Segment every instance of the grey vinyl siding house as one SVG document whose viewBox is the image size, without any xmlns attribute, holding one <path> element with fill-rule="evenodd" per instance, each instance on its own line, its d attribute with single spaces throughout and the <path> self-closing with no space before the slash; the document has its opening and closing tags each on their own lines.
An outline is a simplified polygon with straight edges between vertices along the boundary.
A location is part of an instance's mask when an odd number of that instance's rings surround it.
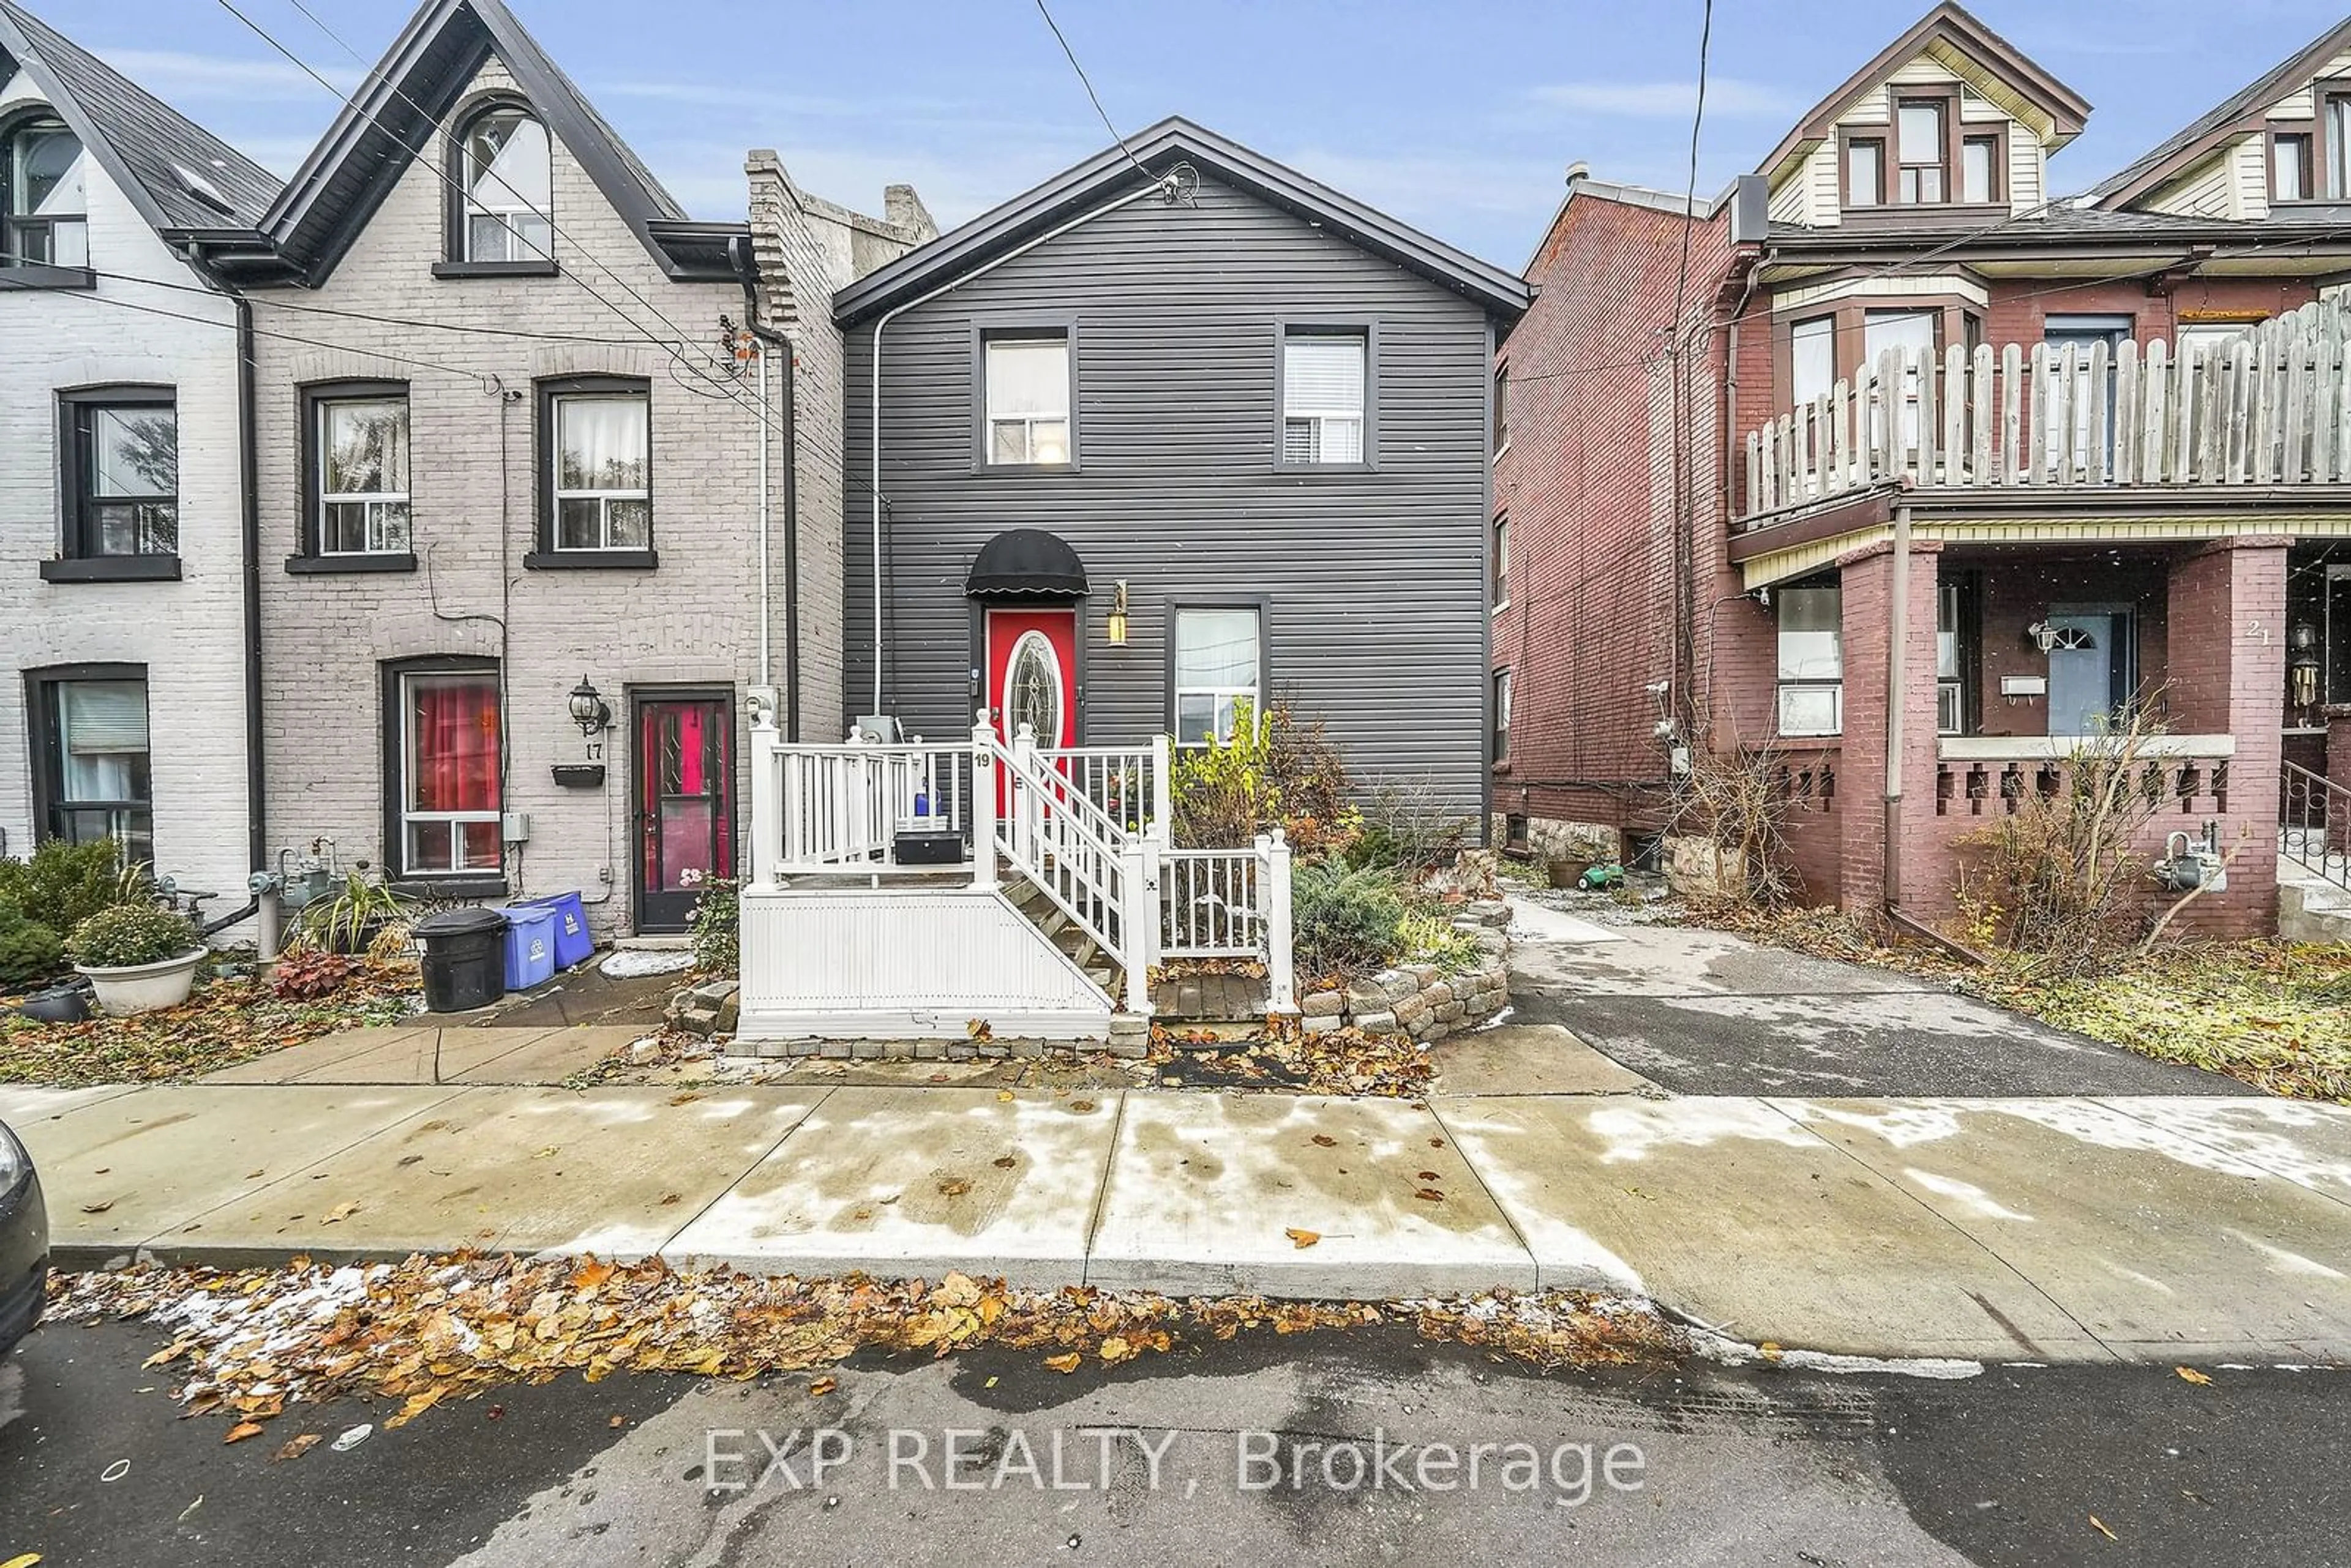
<svg viewBox="0 0 2351 1568">
<path fill-rule="evenodd" d="M 846 342 L 844 661 L 846 712 L 893 716 L 904 733 L 937 739 L 962 733 L 1020 679 L 1004 634 L 1059 608 L 1073 636 L 1048 627 L 1072 695 L 1062 745 L 1134 744 L 1163 732 L 1195 739 L 1219 699 L 1196 685 L 1222 681 L 1326 722 L 1361 787 L 1394 783 L 1447 815 L 1482 816 L 1489 776 L 1489 392 L 1492 347 L 1529 301 L 1524 284 L 1200 128 L 1172 120 L 1106 152 L 835 295 Z M 985 547 L 1019 530 L 1038 530 L 1074 552 L 1074 581 L 972 574 Z M 1051 408 L 1050 355 L 1019 371 L 992 346 L 1065 344 L 1067 407 Z M 881 363 L 878 550 L 872 439 L 877 329 Z M 1179 616 L 1193 610 L 1254 612 L 1257 650 L 1243 648 L 1249 616 Z M 1125 642 L 1112 633 L 1123 587 Z"/>
</svg>

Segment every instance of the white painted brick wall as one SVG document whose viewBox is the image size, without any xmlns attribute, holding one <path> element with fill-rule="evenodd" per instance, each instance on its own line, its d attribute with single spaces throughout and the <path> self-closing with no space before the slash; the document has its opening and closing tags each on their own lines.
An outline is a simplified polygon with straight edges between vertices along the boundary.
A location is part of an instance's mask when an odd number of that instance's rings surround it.
<svg viewBox="0 0 2351 1568">
<path fill-rule="evenodd" d="M 183 291 L 198 280 L 157 238 L 95 160 L 87 159 L 91 267 L 108 275 L 94 291 L 0 291 L 0 829 L 11 855 L 28 852 L 34 832 L 26 671 L 70 663 L 130 663 L 147 666 L 158 870 L 224 895 L 207 913 L 221 914 L 243 903 L 247 863 L 238 424 L 234 306 L 219 297 Z M 38 562 L 60 553 L 58 390 L 114 382 L 169 384 L 178 388 L 182 581 L 149 583 L 48 583 L 38 578 Z M 0 95 L 0 110 L 35 97 L 22 76 Z M 125 308 L 128 303 L 199 319 L 186 322 Z"/>
<path fill-rule="evenodd" d="M 446 187 L 423 162 L 410 168 L 328 282 L 314 291 L 255 291 L 259 323 L 339 344 L 336 351 L 264 341 L 259 349 L 259 445 L 270 824 L 275 845 L 331 836 L 344 859 L 381 862 L 383 805 L 380 661 L 425 654 L 499 653 L 501 631 L 484 616 L 505 620 L 509 809 L 531 812 L 534 835 L 507 863 L 517 894 L 582 889 L 601 931 L 631 928 L 630 820 L 636 776 L 624 728 L 609 737 L 602 790 L 561 789 L 549 769 L 584 758 L 583 739 L 566 714 L 566 694 L 586 674 L 626 724 L 632 688 L 706 684 L 734 690 L 737 758 L 747 742 L 738 698 L 757 681 L 757 418 L 748 384 L 740 403 L 688 391 L 655 339 L 687 338 L 692 356 L 718 344 L 718 317 L 744 317 L 739 286 L 670 283 L 561 144 L 555 148 L 554 215 L 561 277 L 436 280 Z M 521 563 L 535 541 L 535 379 L 589 371 L 651 378 L 656 571 L 535 571 Z M 282 563 L 301 548 L 301 387 L 350 375 L 410 382 L 415 574 L 289 575 Z M 381 324 L 274 308 L 273 299 L 434 323 L 429 327 Z M 747 786 L 738 769 L 737 830 L 748 828 Z M 512 85 L 494 59 L 474 87 Z M 778 594 L 771 630 L 781 671 L 782 603 Z M 584 342 L 494 335 L 485 329 L 580 338 Z M 781 443 L 773 455 L 780 519 Z"/>
</svg>

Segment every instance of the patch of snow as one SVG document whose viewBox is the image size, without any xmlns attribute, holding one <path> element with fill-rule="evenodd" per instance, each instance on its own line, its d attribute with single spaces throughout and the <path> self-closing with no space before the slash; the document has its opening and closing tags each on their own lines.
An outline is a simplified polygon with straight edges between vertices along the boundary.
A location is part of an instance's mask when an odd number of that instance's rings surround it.
<svg viewBox="0 0 2351 1568">
<path fill-rule="evenodd" d="M 643 949 L 625 948 L 615 950 L 598 966 L 601 974 L 610 978 L 634 978 L 682 972 L 691 968 L 693 962 L 692 953 L 682 949 Z"/>
<path fill-rule="evenodd" d="M 1514 1009 L 1506 1005 L 1491 1017 L 1475 1027 L 1470 1032 L 1480 1032 L 1502 1026 L 1513 1016 Z"/>
<path fill-rule="evenodd" d="M 1723 1365 L 1737 1367 L 1762 1364 L 1837 1375 L 1890 1375 L 1944 1381 L 1962 1380 L 1982 1375 L 1984 1365 L 1979 1361 L 1932 1357 L 1873 1357 L 1795 1349 L 1778 1349 L 1768 1354 L 1760 1347 L 1710 1331 L 1698 1330 L 1691 1334 L 1697 1354 Z"/>
</svg>

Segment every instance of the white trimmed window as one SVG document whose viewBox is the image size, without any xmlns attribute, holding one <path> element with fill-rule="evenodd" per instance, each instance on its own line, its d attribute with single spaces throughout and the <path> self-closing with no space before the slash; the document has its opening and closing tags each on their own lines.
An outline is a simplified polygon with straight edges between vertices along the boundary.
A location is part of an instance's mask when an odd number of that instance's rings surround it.
<svg viewBox="0 0 2351 1568">
<path fill-rule="evenodd" d="M 1823 737 L 1842 734 L 1842 593 L 1839 585 L 1787 588 L 1776 591 L 1778 663 L 1778 732 L 1783 737 Z"/>
<path fill-rule="evenodd" d="M 495 668 L 402 673 L 399 677 L 400 774 L 395 785 L 402 834 L 400 869 L 407 876 L 496 875 L 502 868 L 502 718 L 499 677 Z"/>
<path fill-rule="evenodd" d="M 318 405 L 319 553 L 323 555 L 397 554 L 411 549 L 409 403 L 405 396 L 389 395 L 321 401 Z"/>
<path fill-rule="evenodd" d="M 1512 673 L 1508 669 L 1495 671 L 1492 678 L 1493 693 L 1493 732 L 1491 741 L 1491 763 L 1499 765 L 1510 760 L 1509 742 L 1511 718 Z"/>
<path fill-rule="evenodd" d="M 1362 332 L 1292 329 L 1284 336 L 1282 350 L 1282 463 L 1287 465 L 1352 465 L 1364 463 L 1369 350 L 1367 335 Z"/>
<path fill-rule="evenodd" d="M 652 549 L 650 484 L 650 395 L 646 391 L 601 390 L 557 393 L 550 399 L 554 432 L 553 546 L 557 551 L 642 550 Z"/>
<path fill-rule="evenodd" d="M 992 465 L 1058 465 L 1071 462 L 1070 344 L 1066 334 L 991 338 L 985 342 L 984 369 L 987 463 Z"/>
<path fill-rule="evenodd" d="M 1230 737 L 1239 714 L 1262 715 L 1261 615 L 1251 608 L 1180 608 L 1176 611 L 1174 664 L 1176 739 L 1179 745 L 1201 745 Z"/>
</svg>

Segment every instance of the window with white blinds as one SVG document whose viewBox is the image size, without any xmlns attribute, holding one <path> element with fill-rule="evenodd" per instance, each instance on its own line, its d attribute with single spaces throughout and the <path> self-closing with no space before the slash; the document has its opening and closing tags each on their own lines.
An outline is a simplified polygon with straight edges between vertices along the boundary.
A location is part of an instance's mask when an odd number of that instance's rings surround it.
<svg viewBox="0 0 2351 1568">
<path fill-rule="evenodd" d="M 1061 465 L 1071 462 L 1071 388 L 1069 342 L 1065 334 L 1048 337 L 997 338 L 987 341 L 984 365 L 987 462 L 992 465 Z"/>
<path fill-rule="evenodd" d="M 1292 331 L 1284 338 L 1282 372 L 1282 460 L 1285 465 L 1359 464 L 1365 460 L 1365 420 L 1368 361 L 1368 338 L 1361 332 Z"/>
<path fill-rule="evenodd" d="M 146 682 L 139 677 L 109 675 L 105 677 L 45 679 L 35 682 L 37 777 L 43 835 L 79 843 L 110 836 L 129 862 L 152 860 L 152 802 Z"/>
</svg>

